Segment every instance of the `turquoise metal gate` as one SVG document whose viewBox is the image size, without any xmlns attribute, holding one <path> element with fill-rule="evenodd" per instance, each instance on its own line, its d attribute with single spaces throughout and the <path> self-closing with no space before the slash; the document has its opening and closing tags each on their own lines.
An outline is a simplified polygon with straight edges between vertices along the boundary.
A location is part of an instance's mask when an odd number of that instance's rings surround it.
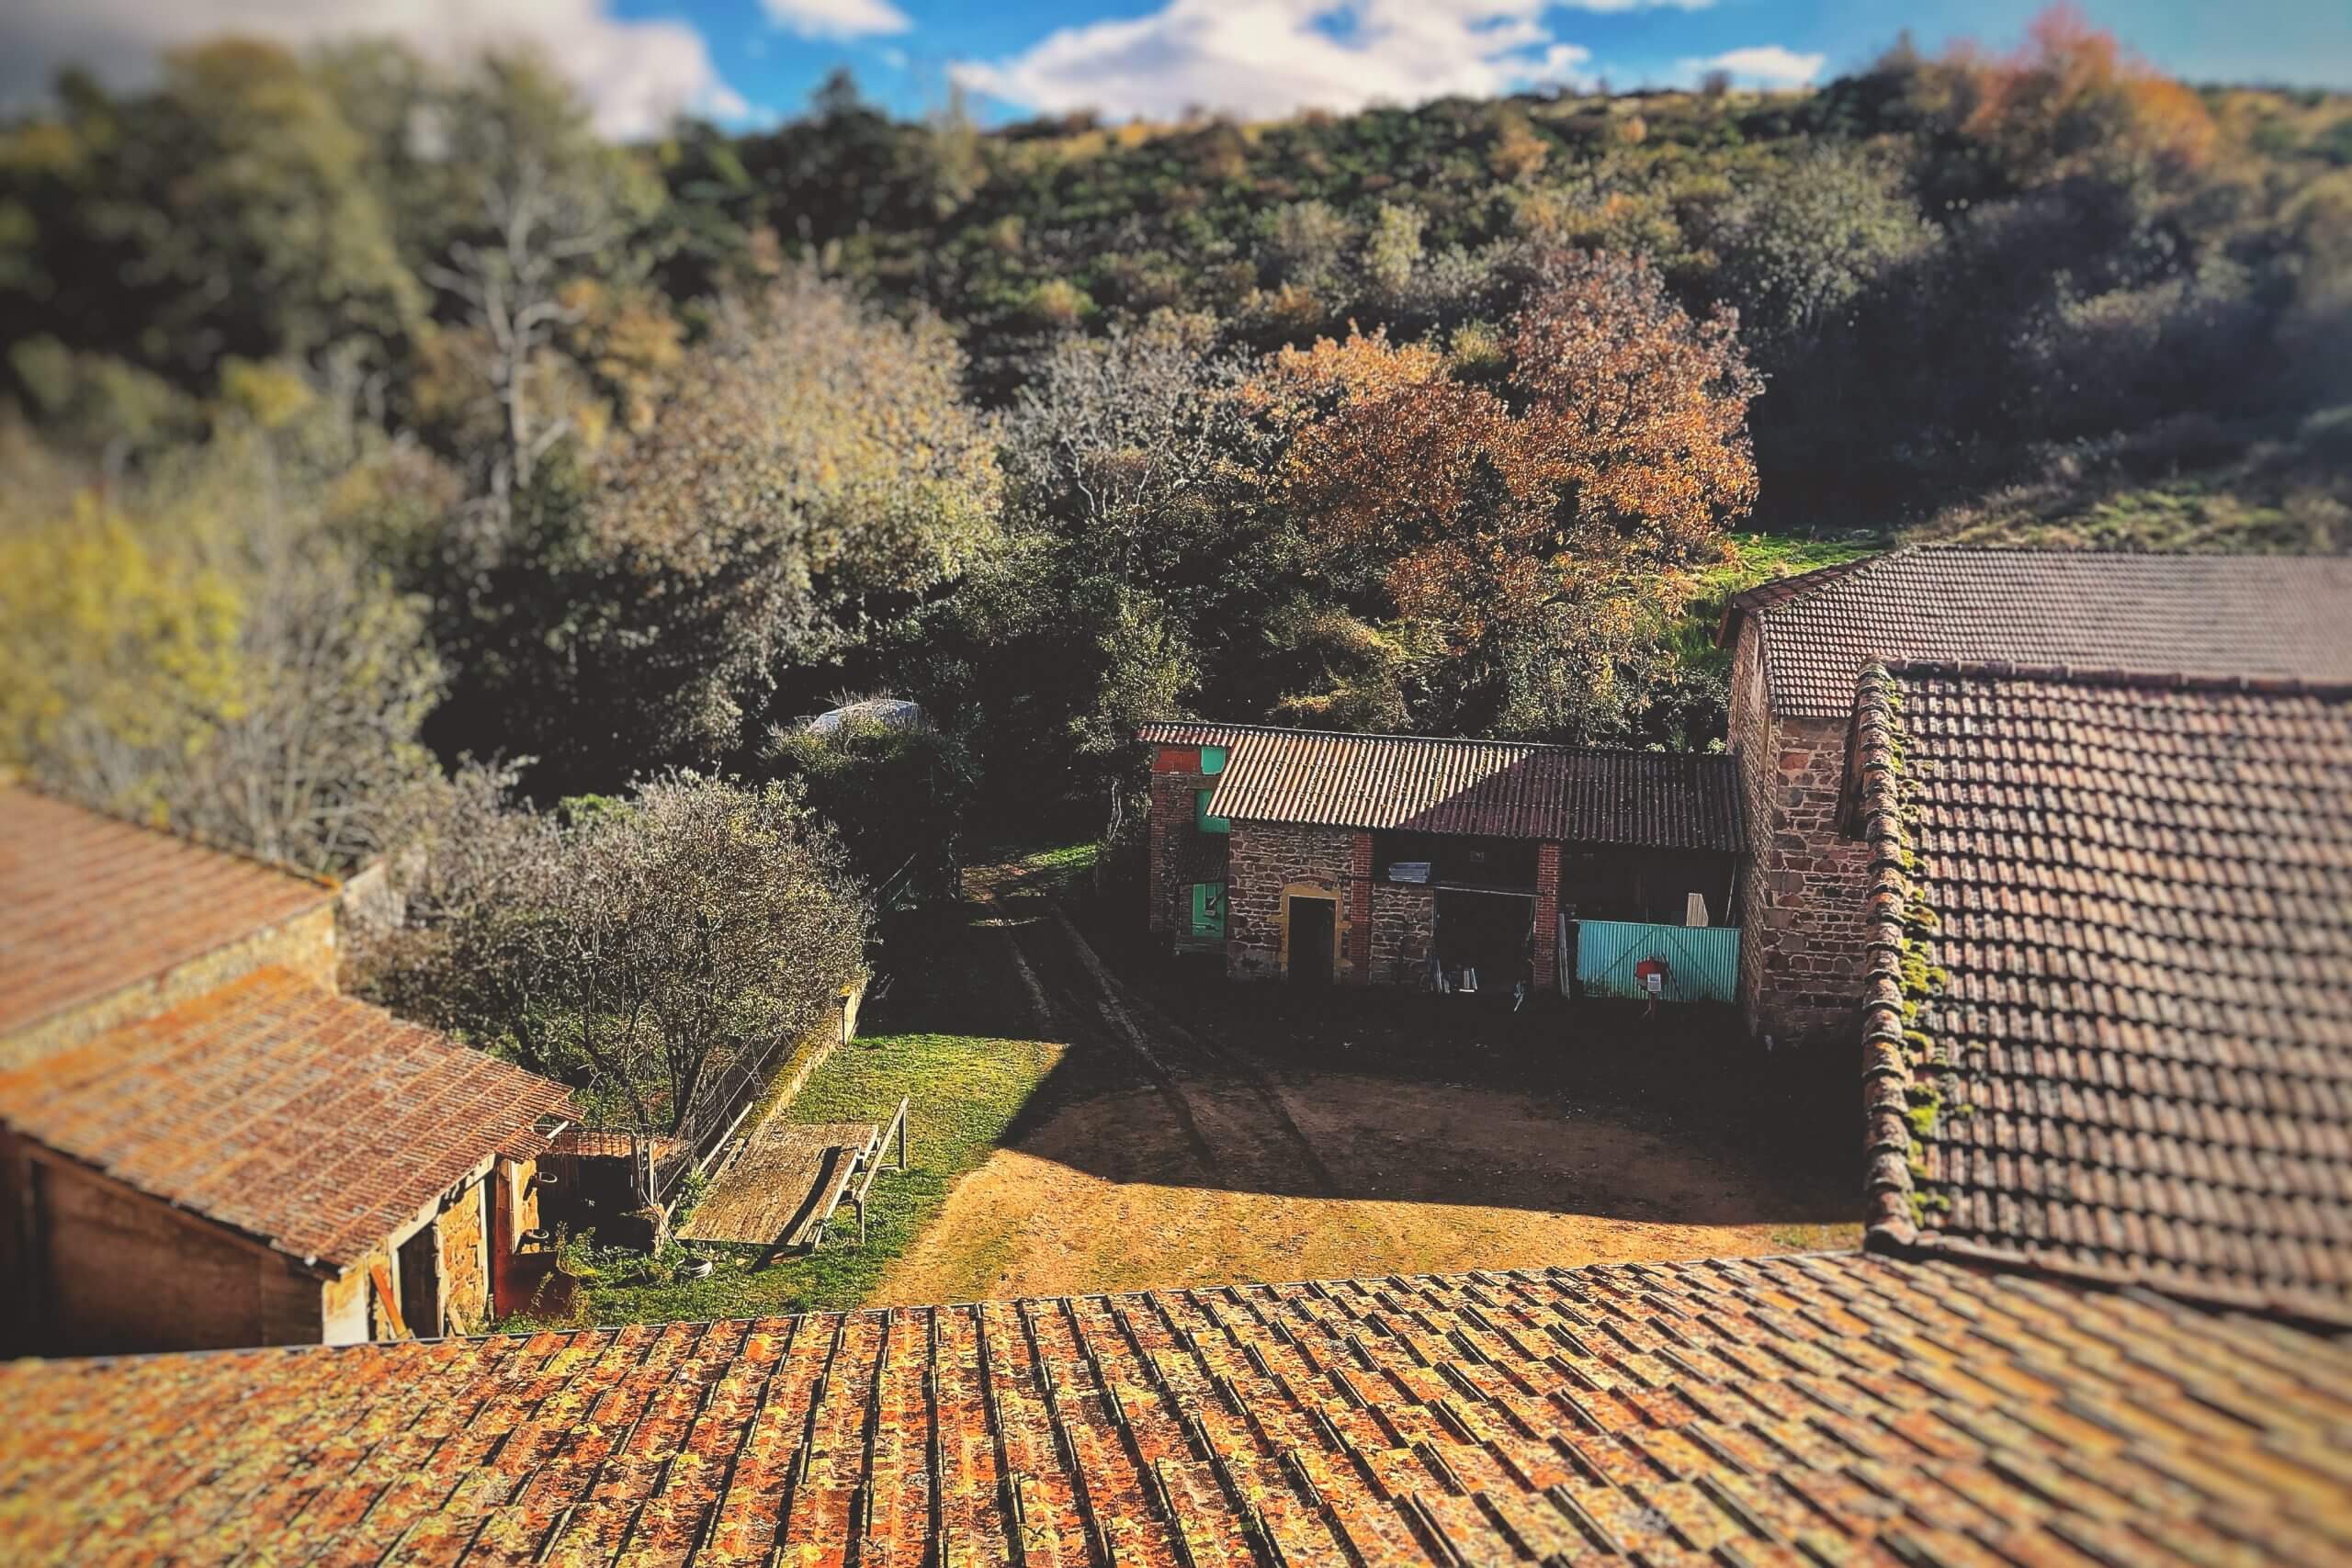
<svg viewBox="0 0 2352 1568">
<path fill-rule="evenodd" d="M 1660 958 L 1667 967 L 1661 999 L 1672 1001 L 1732 1001 L 1736 995 L 1739 927 L 1696 927 L 1589 919 L 1577 922 L 1577 979 L 1585 996 L 1639 998 L 1646 993 L 1636 968 L 1647 958 Z"/>
</svg>

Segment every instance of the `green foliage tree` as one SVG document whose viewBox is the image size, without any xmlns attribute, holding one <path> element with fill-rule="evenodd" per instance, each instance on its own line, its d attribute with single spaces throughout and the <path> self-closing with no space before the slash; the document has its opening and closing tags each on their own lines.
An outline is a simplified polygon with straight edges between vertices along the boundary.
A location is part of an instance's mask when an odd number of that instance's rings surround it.
<svg viewBox="0 0 2352 1568">
<path fill-rule="evenodd" d="M 714 764 L 754 739 L 785 670 L 838 658 L 984 557 L 997 537 L 1000 475 L 985 423 L 961 400 L 956 351 L 934 323 L 903 327 L 870 314 L 843 290 L 797 271 L 761 296 L 723 305 L 652 426 L 593 464 L 570 457 L 536 473 L 511 536 L 443 595 L 453 622 L 445 635 L 467 670 L 453 709 L 436 726 L 450 750 L 534 750 L 550 781 L 568 790 L 607 787 L 653 761 Z"/>
<path fill-rule="evenodd" d="M 810 812 L 835 829 L 853 863 L 868 881 L 900 897 L 952 891 L 959 863 L 959 842 L 978 784 L 973 766 L 959 738 L 925 723 L 904 725 L 855 716 L 828 730 L 780 726 L 771 730 L 765 758 L 797 792 Z"/>
<path fill-rule="evenodd" d="M 76 350 L 119 356 L 187 388 L 204 389 L 225 356 L 311 358 L 343 352 L 383 364 L 421 321 L 424 295 L 400 260 L 387 216 L 360 175 L 367 145 L 297 58 L 272 45 L 229 39 L 174 52 L 154 92 L 118 101 L 83 82 L 63 96 L 59 114 L 12 128 L 0 164 L 0 203 L 16 213 L 23 234 L 0 303 L 0 334 L 16 343 L 42 333 Z"/>
</svg>

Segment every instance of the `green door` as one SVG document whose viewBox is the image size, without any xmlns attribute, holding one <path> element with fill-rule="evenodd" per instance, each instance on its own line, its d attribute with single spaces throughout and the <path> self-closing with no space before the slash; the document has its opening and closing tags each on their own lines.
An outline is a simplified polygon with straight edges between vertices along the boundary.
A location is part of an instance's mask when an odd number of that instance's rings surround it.
<svg viewBox="0 0 2352 1568">
<path fill-rule="evenodd" d="M 1223 940 L 1226 934 L 1226 888 L 1222 883 L 1206 882 L 1192 885 L 1190 935 L 1198 938 Z"/>
</svg>

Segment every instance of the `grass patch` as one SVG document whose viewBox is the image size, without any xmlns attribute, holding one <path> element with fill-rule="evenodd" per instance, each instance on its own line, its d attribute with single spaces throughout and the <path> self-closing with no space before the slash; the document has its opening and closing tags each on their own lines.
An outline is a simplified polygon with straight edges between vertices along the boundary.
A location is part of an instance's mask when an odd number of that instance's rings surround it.
<svg viewBox="0 0 2352 1568">
<path fill-rule="evenodd" d="M 1735 594 L 1765 582 L 1849 561 L 1885 549 L 1890 541 L 1883 536 L 1860 535 L 1815 538 L 1768 533 L 1740 532 L 1729 534 L 1724 560 L 1697 574 L 1695 592 L 1669 632 L 1669 641 L 1681 663 L 1692 668 L 1728 672 L 1731 650 L 1715 647 L 1714 639 L 1725 605 Z"/>
<path fill-rule="evenodd" d="M 1043 850 L 1022 857 L 1017 863 L 1025 877 L 1057 886 L 1080 880 L 1091 874 L 1099 857 L 1101 846 L 1098 842 L 1087 841 Z"/>
<path fill-rule="evenodd" d="M 1861 1227 L 1859 1224 L 1840 1223 L 1833 1224 L 1800 1223 L 1775 1227 L 1770 1234 L 1770 1240 L 1777 1250 L 1789 1253 L 1857 1249 L 1861 1244 Z"/>
<path fill-rule="evenodd" d="M 850 1210 L 842 1209 L 818 1251 L 753 1269 L 754 1253 L 718 1247 L 707 1250 L 722 1260 L 708 1279 L 686 1280 L 675 1272 L 687 1255 L 674 1244 L 657 1258 L 611 1250 L 592 1255 L 597 1275 L 585 1293 L 583 1321 L 599 1325 L 705 1320 L 855 1307 L 867 1298 L 887 1269 L 936 1216 L 954 1180 L 982 1163 L 1061 1056 L 1063 1047 L 1047 1043 L 930 1033 L 863 1037 L 820 1066 L 789 1113 L 795 1122 L 888 1121 L 901 1096 L 911 1097 L 908 1170 L 884 1169 L 872 1190 L 866 1245 L 858 1247 Z"/>
</svg>

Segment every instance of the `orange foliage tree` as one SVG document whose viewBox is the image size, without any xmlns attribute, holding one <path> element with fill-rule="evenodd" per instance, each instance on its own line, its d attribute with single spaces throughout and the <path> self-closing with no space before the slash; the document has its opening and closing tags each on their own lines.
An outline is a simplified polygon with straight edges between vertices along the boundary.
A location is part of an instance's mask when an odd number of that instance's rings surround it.
<svg viewBox="0 0 2352 1568">
<path fill-rule="evenodd" d="M 2112 34 L 2094 28 L 2072 5 L 2057 5 L 2041 13 L 2030 27 L 2026 45 L 2009 56 L 1995 59 L 1963 51 L 1952 59 L 1967 87 L 1962 131 L 1985 144 L 2021 185 L 2069 172 L 2116 157 L 2151 165 L 2160 174 L 2176 175 L 2199 168 L 2210 159 L 2218 132 L 2198 94 L 2126 52 Z"/>
<path fill-rule="evenodd" d="M 1743 359 L 1731 310 L 1693 321 L 1641 256 L 1572 253 L 1551 263 L 1514 324 L 1509 376 L 1498 389 L 1421 374 L 1419 363 L 1390 378 L 1364 377 L 1379 395 L 1346 397 L 1294 438 L 1287 457 L 1287 493 L 1308 532 L 1328 552 L 1376 567 L 1399 614 L 1433 630 L 1456 656 L 1488 651 L 1518 632 L 1569 640 L 1623 625 L 1629 599 L 1657 611 L 1679 603 L 1681 569 L 1713 556 L 1724 524 L 1749 512 L 1758 490 L 1745 413 L 1763 384 Z M 1362 367 L 1363 359 L 1410 353 L 1361 341 L 1352 354 L 1321 348 L 1322 362 Z"/>
</svg>

